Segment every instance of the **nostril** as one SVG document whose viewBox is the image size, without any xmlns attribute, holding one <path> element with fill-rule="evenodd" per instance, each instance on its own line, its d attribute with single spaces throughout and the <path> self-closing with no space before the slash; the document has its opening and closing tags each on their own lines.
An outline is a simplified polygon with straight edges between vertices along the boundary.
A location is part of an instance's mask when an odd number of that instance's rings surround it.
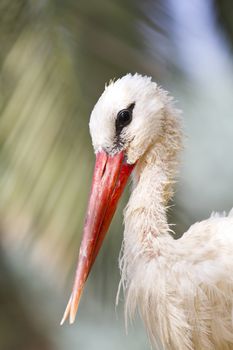
<svg viewBox="0 0 233 350">
<path fill-rule="evenodd" d="M 107 161 L 106 161 L 103 168 L 101 176 L 102 179 L 106 171 Z"/>
</svg>

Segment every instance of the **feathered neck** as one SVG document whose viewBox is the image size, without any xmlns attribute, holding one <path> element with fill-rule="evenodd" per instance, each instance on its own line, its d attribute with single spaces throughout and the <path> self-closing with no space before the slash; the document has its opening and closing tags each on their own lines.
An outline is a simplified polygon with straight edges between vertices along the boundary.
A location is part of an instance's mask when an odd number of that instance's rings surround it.
<svg viewBox="0 0 233 350">
<path fill-rule="evenodd" d="M 141 241 L 149 234 L 156 237 L 169 231 L 166 216 L 166 210 L 168 202 L 173 197 L 173 189 L 174 181 L 177 171 L 180 151 L 182 147 L 182 136 L 180 124 L 180 120 L 178 112 L 169 104 L 164 111 L 160 135 L 148 149 L 136 166 L 133 176 L 133 190 L 125 211 L 125 237 L 132 231 L 136 232 L 136 236 L 140 236 Z"/>
<path fill-rule="evenodd" d="M 122 280 L 123 284 L 129 284 L 134 273 L 134 271 L 142 257 L 144 261 L 154 256 L 159 255 L 163 246 L 160 239 L 171 240 L 169 233 L 170 229 L 167 221 L 166 212 L 167 205 L 173 194 L 173 190 L 174 178 L 176 174 L 180 151 L 182 147 L 182 134 L 180 124 L 179 112 L 175 110 L 171 104 L 168 104 L 164 110 L 162 122 L 161 134 L 149 148 L 137 165 L 133 177 L 133 189 L 124 214 L 125 227 L 122 251 L 120 262 L 120 266 L 122 274 Z"/>
</svg>

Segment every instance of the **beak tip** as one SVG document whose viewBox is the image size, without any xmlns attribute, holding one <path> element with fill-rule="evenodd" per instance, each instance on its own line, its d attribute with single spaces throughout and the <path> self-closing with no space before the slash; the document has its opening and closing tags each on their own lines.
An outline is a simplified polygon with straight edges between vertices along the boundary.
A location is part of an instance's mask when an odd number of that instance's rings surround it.
<svg viewBox="0 0 233 350">
<path fill-rule="evenodd" d="M 72 298 L 70 307 L 69 318 L 69 323 L 72 324 L 74 323 L 78 309 L 79 305 L 79 303 L 81 295 L 81 290 L 79 290 L 79 292 L 74 293 L 73 291 L 73 295 L 74 295 Z"/>
<path fill-rule="evenodd" d="M 75 321 L 75 316 L 71 317 L 71 316 L 70 314 L 69 324 L 72 325 Z"/>
<path fill-rule="evenodd" d="M 73 291 L 68 303 L 60 324 L 62 326 L 67 319 L 69 318 L 69 323 L 70 325 L 74 323 L 75 321 L 76 316 L 78 308 L 82 290 L 77 291 L 79 292 L 75 292 Z M 74 298 L 73 296 L 74 294 Z"/>
<path fill-rule="evenodd" d="M 60 326 L 64 326 L 63 325 L 65 322 L 67 318 L 67 316 L 68 315 L 64 314 L 61 320 L 60 325 Z"/>
<path fill-rule="evenodd" d="M 67 319 L 70 313 L 72 298 L 72 294 L 71 296 L 68 303 L 64 313 L 61 321 L 60 323 L 61 327 Z"/>
</svg>

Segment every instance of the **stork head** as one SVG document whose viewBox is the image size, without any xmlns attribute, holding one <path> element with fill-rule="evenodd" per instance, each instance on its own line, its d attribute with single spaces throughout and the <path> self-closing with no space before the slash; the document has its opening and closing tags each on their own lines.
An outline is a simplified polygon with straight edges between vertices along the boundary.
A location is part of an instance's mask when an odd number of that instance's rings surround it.
<svg viewBox="0 0 233 350">
<path fill-rule="evenodd" d="M 156 83 L 151 81 L 151 77 L 127 74 L 122 78 L 110 83 L 105 89 L 95 106 L 91 114 L 90 123 L 90 131 L 95 152 L 96 153 L 103 151 L 110 155 L 114 155 L 124 150 L 125 156 L 129 164 L 134 164 L 143 154 L 151 143 L 158 135 L 160 131 L 163 103 L 160 95 L 160 91 Z"/>
<path fill-rule="evenodd" d="M 63 318 L 62 324 L 69 315 L 70 323 L 74 322 L 81 294 L 86 280 L 97 255 L 117 206 L 118 201 L 124 189 L 128 178 L 137 162 L 161 133 L 163 102 L 162 94 L 156 83 L 152 82 L 151 78 L 142 76 L 138 74 L 133 75 L 129 74 L 107 86 L 95 106 L 91 114 L 90 123 L 90 131 L 94 148 L 96 155 L 96 160 L 92 185 L 80 251 L 75 280 L 72 293 Z"/>
</svg>

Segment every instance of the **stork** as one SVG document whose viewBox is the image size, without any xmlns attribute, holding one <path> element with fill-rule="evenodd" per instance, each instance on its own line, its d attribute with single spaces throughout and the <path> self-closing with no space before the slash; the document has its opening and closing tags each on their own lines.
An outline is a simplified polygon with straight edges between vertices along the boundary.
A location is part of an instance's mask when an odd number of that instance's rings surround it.
<svg viewBox="0 0 233 350">
<path fill-rule="evenodd" d="M 93 109 L 90 120 L 90 131 L 96 156 L 96 160 L 92 185 L 73 290 L 61 323 L 69 318 L 70 324 L 74 322 L 83 288 L 105 236 L 128 178 L 132 174 L 133 183 L 131 196 L 124 212 L 124 222 L 125 226 L 122 252 L 120 257 L 121 281 L 125 297 L 125 311 L 131 320 L 137 310 L 143 320 L 151 341 L 156 346 L 159 342 L 165 349 L 188 350 L 196 350 L 233 349 L 233 217 L 231 213 L 227 216 L 213 215 L 206 220 L 196 223 L 179 239 L 175 240 L 172 235 L 172 231 L 167 221 L 166 211 L 173 194 L 173 186 L 179 161 L 179 155 L 182 148 L 182 133 L 180 113 L 175 107 L 173 100 L 167 93 L 148 77 L 137 74 L 128 74 L 108 85 Z"/>
</svg>

